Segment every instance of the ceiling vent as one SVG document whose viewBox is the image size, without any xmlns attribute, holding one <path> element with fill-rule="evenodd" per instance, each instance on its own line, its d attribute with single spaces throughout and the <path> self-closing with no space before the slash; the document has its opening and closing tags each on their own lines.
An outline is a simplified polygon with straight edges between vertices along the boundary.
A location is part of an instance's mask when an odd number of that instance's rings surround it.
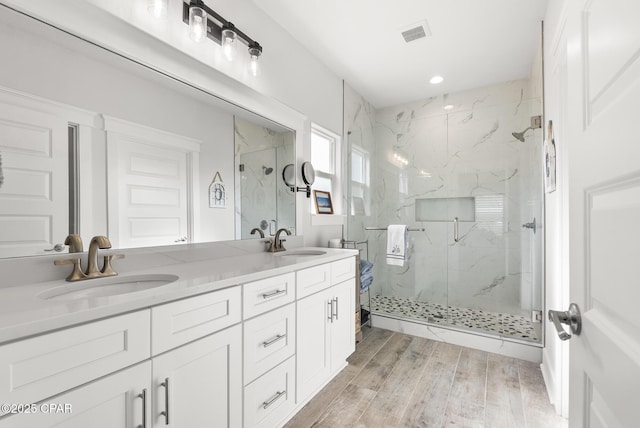
<svg viewBox="0 0 640 428">
<path fill-rule="evenodd" d="M 402 36 L 407 43 L 424 38 L 431 36 L 431 32 L 427 22 L 427 20 L 420 22 L 404 28 L 400 30 Z"/>
</svg>

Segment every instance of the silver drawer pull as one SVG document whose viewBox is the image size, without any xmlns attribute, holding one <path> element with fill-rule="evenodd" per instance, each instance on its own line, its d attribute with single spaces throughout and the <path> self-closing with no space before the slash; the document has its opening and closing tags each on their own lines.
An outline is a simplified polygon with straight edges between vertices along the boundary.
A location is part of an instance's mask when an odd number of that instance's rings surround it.
<svg viewBox="0 0 640 428">
<path fill-rule="evenodd" d="M 286 290 L 274 290 L 274 291 L 266 293 L 263 293 L 262 296 L 265 299 L 277 296 L 283 294 L 287 292 Z"/>
<path fill-rule="evenodd" d="M 165 410 L 160 413 L 160 415 L 165 417 L 165 425 L 169 425 L 169 393 L 169 378 L 167 377 L 164 382 L 163 382 L 159 385 L 165 388 Z"/>
<path fill-rule="evenodd" d="M 270 400 L 263 402 L 263 409 L 266 409 L 276 402 L 279 399 L 286 394 L 286 389 L 285 391 L 277 392 Z"/>
<path fill-rule="evenodd" d="M 147 404 L 147 390 L 146 388 L 141 391 L 143 392 L 139 394 L 135 397 L 143 399 L 142 400 L 142 424 L 138 425 L 137 424 L 137 428 L 147 428 L 146 414 L 147 412 L 146 408 Z"/>
<path fill-rule="evenodd" d="M 281 334 L 283 335 L 278 334 L 277 336 L 272 339 L 263 342 L 263 347 L 266 348 L 272 345 L 282 339 L 286 337 L 286 334 Z"/>
</svg>

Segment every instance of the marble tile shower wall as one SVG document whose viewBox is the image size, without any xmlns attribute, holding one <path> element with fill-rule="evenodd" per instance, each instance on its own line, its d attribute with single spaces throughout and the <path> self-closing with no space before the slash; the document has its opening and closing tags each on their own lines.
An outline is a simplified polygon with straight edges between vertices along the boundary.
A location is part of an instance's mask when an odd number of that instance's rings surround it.
<svg viewBox="0 0 640 428">
<path fill-rule="evenodd" d="M 529 316 L 532 304 L 540 298 L 534 297 L 532 267 L 534 254 L 531 231 L 520 226 L 541 214 L 540 164 L 541 130 L 528 131 L 524 144 L 510 135 L 515 131 L 520 132 L 529 126 L 531 116 L 541 113 L 540 99 L 531 98 L 533 85 L 526 79 L 379 110 L 376 115 L 373 136 L 370 212 L 363 216 L 350 218 L 350 235 L 361 233 L 370 240 L 370 257 L 375 263 L 375 293 L 402 298 L 409 298 L 438 304 Z M 416 199 L 475 196 L 476 222 L 460 222 L 460 242 L 453 242 L 453 222 L 420 222 L 415 218 Z M 360 225 L 385 225 L 402 223 L 425 228 L 425 232 L 410 232 L 409 263 L 404 267 L 387 266 L 384 261 L 386 232 L 363 232 Z M 451 104 L 453 108 L 446 111 L 442 107 Z M 450 219 L 459 214 L 450 211 Z"/>
</svg>

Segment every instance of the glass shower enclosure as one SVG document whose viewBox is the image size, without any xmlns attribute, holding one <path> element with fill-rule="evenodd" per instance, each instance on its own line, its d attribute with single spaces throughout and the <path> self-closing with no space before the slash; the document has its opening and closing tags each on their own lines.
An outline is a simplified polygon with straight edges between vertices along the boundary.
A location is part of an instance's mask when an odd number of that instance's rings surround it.
<svg viewBox="0 0 640 428">
<path fill-rule="evenodd" d="M 372 129 L 353 129 L 347 139 L 350 167 L 347 194 L 350 204 L 347 227 L 347 240 L 368 243 L 369 258 L 374 264 L 370 311 L 375 316 L 389 317 L 530 343 L 542 343 L 543 243 L 540 227 L 543 217 L 541 101 L 534 81 L 523 79 L 434 100 L 377 110 Z M 387 265 L 387 228 L 391 223 L 409 226 L 406 259 L 403 266 Z"/>
</svg>

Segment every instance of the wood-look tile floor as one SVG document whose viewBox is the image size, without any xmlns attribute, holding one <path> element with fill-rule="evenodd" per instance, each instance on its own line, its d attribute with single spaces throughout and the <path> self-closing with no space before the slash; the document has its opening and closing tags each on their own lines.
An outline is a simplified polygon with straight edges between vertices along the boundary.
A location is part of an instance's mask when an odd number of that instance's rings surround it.
<svg viewBox="0 0 640 428">
<path fill-rule="evenodd" d="M 286 428 L 315 427 L 484 427 L 553 428 L 562 426 L 562 419 L 558 417 L 548 399 L 539 365 L 521 360 L 381 329 L 374 328 L 367 331 L 365 337 L 356 347 L 356 351 L 348 359 L 349 365 L 315 397 L 287 424 Z"/>
</svg>

